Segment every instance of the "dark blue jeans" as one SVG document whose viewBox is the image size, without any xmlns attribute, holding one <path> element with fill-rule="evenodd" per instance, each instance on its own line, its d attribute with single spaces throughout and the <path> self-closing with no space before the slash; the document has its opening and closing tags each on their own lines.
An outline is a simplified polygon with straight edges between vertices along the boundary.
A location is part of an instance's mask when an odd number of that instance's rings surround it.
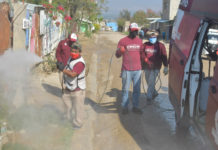
<svg viewBox="0 0 218 150">
<path fill-rule="evenodd" d="M 138 107 L 140 94 L 141 77 L 141 70 L 135 71 L 129 71 L 123 70 L 122 73 L 122 101 L 121 106 L 124 108 L 128 107 L 129 101 L 128 96 L 129 92 L 129 88 L 132 81 L 133 83 L 133 92 L 132 99 L 133 107 Z"/>
</svg>

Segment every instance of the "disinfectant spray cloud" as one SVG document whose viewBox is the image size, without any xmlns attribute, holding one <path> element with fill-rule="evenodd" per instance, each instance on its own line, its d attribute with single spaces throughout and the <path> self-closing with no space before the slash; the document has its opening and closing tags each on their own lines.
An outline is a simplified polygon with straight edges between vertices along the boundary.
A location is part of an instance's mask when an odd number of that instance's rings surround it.
<svg viewBox="0 0 218 150">
<path fill-rule="evenodd" d="M 61 105 L 60 97 L 56 97 L 45 90 L 43 88 L 41 81 L 41 72 L 36 71 L 32 72 L 35 65 L 43 60 L 36 55 L 22 50 L 18 51 L 7 50 L 4 55 L 0 56 L 0 109 L 2 108 L 2 104 L 8 103 L 8 115 L 5 120 L 10 125 L 13 132 L 16 136 L 12 136 L 16 138 L 10 143 L 13 147 L 13 143 L 16 143 L 25 148 L 20 148 L 20 149 L 43 150 L 50 150 L 52 149 L 61 150 L 65 149 L 66 150 L 70 143 L 72 132 L 71 124 L 63 120 L 63 113 L 57 110 L 54 98 L 58 100 L 59 104 L 56 105 Z M 9 147 L 9 148 L 5 150 L 11 150 L 14 148 Z M 50 85 L 49 88 L 53 88 Z M 56 93 L 59 90 L 55 90 Z M 0 121 L 1 123 L 1 116 Z"/>
<path fill-rule="evenodd" d="M 15 104 L 15 108 L 16 107 L 22 103 L 17 101 L 24 101 L 21 98 L 23 94 L 22 95 L 21 89 L 26 85 L 28 85 L 28 81 L 30 78 L 30 71 L 33 66 L 37 63 L 38 63 L 43 60 L 42 59 L 34 54 L 23 50 L 15 50 L 17 51 L 7 50 L 4 55 L 0 56 L 0 83 L 0 87 L 4 97 L 7 99 L 13 100 L 12 103 Z M 16 98 L 16 93 L 20 93 L 17 96 Z M 12 97 L 13 94 L 13 98 Z"/>
</svg>

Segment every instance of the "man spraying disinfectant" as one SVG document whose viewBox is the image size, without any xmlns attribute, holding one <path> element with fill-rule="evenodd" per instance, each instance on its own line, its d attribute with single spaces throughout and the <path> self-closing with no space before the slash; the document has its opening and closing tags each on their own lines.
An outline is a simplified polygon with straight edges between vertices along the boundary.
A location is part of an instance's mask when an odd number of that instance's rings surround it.
<svg viewBox="0 0 218 150">
<path fill-rule="evenodd" d="M 133 106 L 132 110 L 133 112 L 138 114 L 142 114 L 142 110 L 138 108 L 140 94 L 141 74 L 141 66 L 140 53 L 142 49 L 142 41 L 141 39 L 137 37 L 138 33 L 138 25 L 135 23 L 131 23 L 129 27 L 129 35 L 121 39 L 118 44 L 116 53 L 116 57 L 118 58 L 122 57 L 123 60 L 122 63 L 121 75 L 122 79 L 122 104 L 121 102 L 122 110 L 122 114 L 128 114 L 128 107 L 129 101 L 128 97 L 129 89 L 131 82 L 133 82 L 133 95 L 132 100 Z"/>
<path fill-rule="evenodd" d="M 81 47 L 78 43 L 74 43 L 71 47 L 70 53 L 70 57 L 68 61 L 67 65 L 63 70 L 63 72 L 64 88 L 62 97 L 66 107 L 66 111 L 67 119 L 71 120 L 72 119 L 74 128 L 75 127 L 78 128 L 82 127 L 84 119 L 84 110 L 85 90 L 86 86 L 85 75 L 85 62 L 82 56 L 81 55 L 81 51 L 82 53 Z M 73 109 L 76 115 L 72 118 L 72 111 Z"/>
<path fill-rule="evenodd" d="M 69 61 L 70 56 L 70 52 L 72 44 L 78 41 L 78 38 L 76 34 L 74 33 L 72 33 L 68 36 L 69 37 L 59 42 L 58 46 L 56 50 L 57 67 L 59 71 L 59 78 L 62 88 L 63 91 L 63 70 L 67 64 L 68 59 Z"/>
</svg>

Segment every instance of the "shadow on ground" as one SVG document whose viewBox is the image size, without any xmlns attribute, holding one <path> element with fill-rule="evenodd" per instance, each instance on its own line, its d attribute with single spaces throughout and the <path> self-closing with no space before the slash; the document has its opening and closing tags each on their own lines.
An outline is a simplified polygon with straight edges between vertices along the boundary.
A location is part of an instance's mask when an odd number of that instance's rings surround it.
<svg viewBox="0 0 218 150">
<path fill-rule="evenodd" d="M 62 97 L 62 93 L 60 88 L 46 83 L 42 83 L 43 88 L 49 93 L 56 96 L 60 98 Z"/>
<path fill-rule="evenodd" d="M 191 127 L 181 128 L 177 127 L 172 131 L 171 127 L 164 117 L 167 117 L 162 115 L 163 111 L 170 111 L 171 114 L 168 117 L 171 117 L 172 121 L 175 121 L 175 118 L 172 118 L 172 114 L 174 114 L 174 110 L 168 109 L 167 104 L 164 105 L 163 103 L 169 103 L 167 94 L 163 93 L 159 93 L 159 95 L 152 106 L 147 106 L 145 101 L 146 97 L 143 93 L 141 93 L 140 106 L 144 111 L 143 115 L 134 114 L 131 110 L 131 106 L 130 104 L 129 114 L 124 116 L 121 112 L 121 107 L 120 107 L 122 96 L 122 91 L 114 88 L 105 94 L 111 97 L 115 97 L 117 101 L 113 102 L 104 103 L 104 99 L 101 104 L 98 104 L 92 100 L 87 97 L 85 103 L 91 106 L 98 113 L 118 113 L 120 121 L 122 125 L 125 129 L 133 138 L 139 147 L 143 150 L 154 150 L 158 149 L 167 150 L 202 150 L 204 149 L 194 137 L 191 133 L 193 129 Z M 128 97 L 132 97 L 132 92 L 130 92 Z M 167 90 L 167 87 L 163 87 L 163 90 Z M 167 102 L 165 101 L 167 97 Z M 131 98 L 130 103 L 131 105 Z"/>
</svg>

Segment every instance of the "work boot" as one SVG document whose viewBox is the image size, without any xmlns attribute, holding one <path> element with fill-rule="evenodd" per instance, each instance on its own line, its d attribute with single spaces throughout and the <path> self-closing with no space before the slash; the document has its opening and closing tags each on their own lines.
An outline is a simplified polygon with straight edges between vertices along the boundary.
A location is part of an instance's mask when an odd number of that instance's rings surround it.
<svg viewBox="0 0 218 150">
<path fill-rule="evenodd" d="M 136 107 L 134 107 L 132 108 L 132 112 L 133 112 L 137 114 L 142 114 L 143 113 L 142 110 Z"/>
<path fill-rule="evenodd" d="M 82 125 L 78 125 L 74 123 L 72 123 L 73 129 L 77 130 L 75 129 L 79 129 L 83 126 Z"/>
<path fill-rule="evenodd" d="M 128 114 L 128 108 L 122 108 L 122 114 L 124 115 Z"/>
<path fill-rule="evenodd" d="M 152 105 L 153 103 L 152 99 L 147 99 L 147 105 Z"/>
<path fill-rule="evenodd" d="M 158 95 L 158 93 L 154 93 L 152 97 L 152 99 L 155 99 Z"/>
</svg>

